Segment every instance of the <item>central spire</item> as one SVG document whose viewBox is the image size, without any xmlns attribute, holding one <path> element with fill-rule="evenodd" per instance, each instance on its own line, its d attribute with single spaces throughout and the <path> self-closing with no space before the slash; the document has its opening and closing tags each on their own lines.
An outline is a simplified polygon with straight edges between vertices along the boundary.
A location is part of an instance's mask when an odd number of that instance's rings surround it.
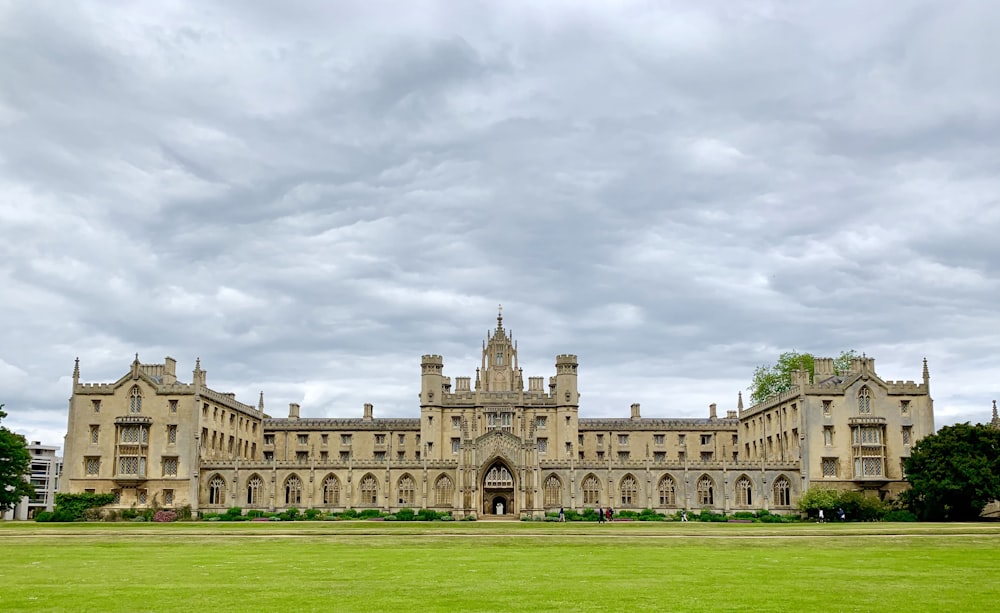
<svg viewBox="0 0 1000 613">
<path fill-rule="evenodd" d="M 480 374 L 483 391 L 513 391 L 520 388 L 518 377 L 519 369 L 517 359 L 517 346 L 512 340 L 510 335 L 503 327 L 503 306 L 498 304 L 497 319 L 497 328 L 493 331 L 487 331 L 487 338 L 483 345 L 483 353 Z"/>
</svg>

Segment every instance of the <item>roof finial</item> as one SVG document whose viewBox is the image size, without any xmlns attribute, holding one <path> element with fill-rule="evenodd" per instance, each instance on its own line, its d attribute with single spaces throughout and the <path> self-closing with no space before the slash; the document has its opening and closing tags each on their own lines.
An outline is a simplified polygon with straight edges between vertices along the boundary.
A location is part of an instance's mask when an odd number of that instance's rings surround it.
<svg viewBox="0 0 1000 613">
<path fill-rule="evenodd" d="M 498 304 L 497 329 L 502 329 L 502 304 Z"/>
<path fill-rule="evenodd" d="M 263 391 L 260 391 L 258 409 L 262 411 L 264 410 L 264 395 Z"/>
<path fill-rule="evenodd" d="M 134 361 L 135 363 L 139 363 L 139 354 L 137 351 L 135 354 L 135 359 Z"/>
<path fill-rule="evenodd" d="M 923 360 L 923 369 L 922 376 L 925 384 L 929 381 L 929 373 L 926 356 Z"/>
<path fill-rule="evenodd" d="M 998 414 L 997 401 L 993 400 L 992 412 L 993 416 L 993 420 L 996 421 L 998 420 Z"/>
<path fill-rule="evenodd" d="M 80 375 L 79 365 L 80 361 L 79 357 L 75 357 L 75 364 L 73 372 L 73 376 L 74 382 L 78 382 Z"/>
<path fill-rule="evenodd" d="M 200 357 L 197 357 L 196 360 L 195 370 L 198 371 L 202 370 L 201 369 L 200 361 Z"/>
<path fill-rule="evenodd" d="M 742 392 L 738 390 L 738 400 L 737 409 L 741 411 L 744 409 L 743 401 L 742 396 Z"/>
</svg>

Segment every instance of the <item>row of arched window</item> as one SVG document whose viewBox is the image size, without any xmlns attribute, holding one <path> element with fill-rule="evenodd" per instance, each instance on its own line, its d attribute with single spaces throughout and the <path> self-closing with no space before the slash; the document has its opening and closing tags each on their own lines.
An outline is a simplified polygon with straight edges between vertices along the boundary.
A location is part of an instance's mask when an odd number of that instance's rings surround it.
<svg viewBox="0 0 1000 613">
<path fill-rule="evenodd" d="M 264 481 L 260 475 L 254 474 L 246 482 L 237 497 L 237 506 L 244 505 L 250 507 L 264 506 L 267 501 L 264 496 Z M 287 506 L 297 506 L 304 503 L 302 479 L 294 474 L 287 477 L 275 496 L 275 503 Z M 346 506 L 346 501 L 342 502 L 343 490 L 340 479 L 331 473 L 322 482 L 320 502 L 324 506 Z M 378 479 L 370 473 L 363 476 L 358 483 L 358 505 L 363 506 L 379 505 L 380 488 Z M 444 507 L 453 505 L 454 483 L 448 475 L 440 475 L 434 482 L 432 495 L 435 506 Z M 405 474 L 396 481 L 397 506 L 414 506 L 417 502 L 416 495 L 417 491 L 415 479 L 410 474 Z M 220 475 L 215 473 L 208 483 L 208 505 L 227 505 L 227 481 Z"/>
<path fill-rule="evenodd" d="M 638 480 L 628 473 L 618 481 L 616 500 L 611 502 L 625 509 L 640 505 Z M 683 500 L 678 506 L 678 483 L 670 474 L 661 477 L 656 486 L 655 504 L 660 507 L 686 506 Z M 293 474 L 286 478 L 276 496 L 276 503 L 291 506 L 303 505 L 303 486 L 300 478 Z M 748 507 L 759 506 L 758 493 L 752 480 L 747 475 L 742 475 L 736 480 L 734 488 L 735 505 Z M 256 473 L 248 479 L 237 503 L 252 507 L 264 505 L 264 480 Z M 358 504 L 362 506 L 378 506 L 380 491 L 378 479 L 369 472 L 359 480 Z M 700 476 L 696 482 L 694 503 L 700 506 L 712 506 L 716 504 L 717 487 L 713 478 L 707 474 Z M 342 486 L 339 478 L 332 474 L 323 479 L 320 499 L 322 506 L 342 506 Z M 543 481 L 543 497 L 545 507 L 564 506 L 562 479 L 552 473 Z M 434 481 L 433 492 L 434 505 L 440 507 L 452 506 L 455 485 L 449 475 L 441 475 Z M 415 506 L 417 502 L 416 482 L 411 475 L 405 474 L 396 481 L 397 506 Z M 597 476 L 590 474 L 582 481 L 583 506 L 596 506 L 602 504 L 602 482 Z M 787 477 L 780 476 L 773 481 L 771 502 L 776 506 L 791 506 L 791 483 Z M 226 493 L 227 483 L 221 475 L 216 474 L 208 482 L 208 504 L 213 505 L 227 505 Z"/>
<path fill-rule="evenodd" d="M 639 488 L 637 479 L 630 473 L 619 479 L 616 496 L 612 503 L 625 508 L 637 506 L 646 503 L 638 497 Z M 678 485 L 674 477 L 668 474 L 661 477 L 656 486 L 654 501 L 659 507 L 670 507 L 685 506 L 683 499 L 678 506 Z M 735 505 L 740 506 L 760 506 L 753 480 L 742 474 L 735 483 Z M 694 502 L 699 506 L 712 506 L 716 504 L 717 487 L 713 478 L 706 474 L 697 479 Z M 554 473 L 545 478 L 543 485 L 545 507 L 558 507 L 564 505 L 562 480 Z M 596 506 L 602 504 L 602 482 L 597 476 L 590 474 L 583 479 L 581 486 L 584 506 Z M 771 502 L 774 506 L 791 506 L 791 483 L 787 477 L 780 476 L 773 482 Z"/>
</svg>

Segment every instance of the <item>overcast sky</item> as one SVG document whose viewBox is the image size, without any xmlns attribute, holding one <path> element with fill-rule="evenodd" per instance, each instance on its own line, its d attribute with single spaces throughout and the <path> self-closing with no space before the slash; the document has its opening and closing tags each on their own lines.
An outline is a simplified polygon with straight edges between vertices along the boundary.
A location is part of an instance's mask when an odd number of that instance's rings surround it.
<svg viewBox="0 0 1000 613">
<path fill-rule="evenodd" d="M 582 417 L 627 416 L 634 401 L 646 417 L 704 417 L 711 402 L 732 410 L 756 367 L 791 349 L 832 356 L 850 348 L 873 357 L 883 379 L 919 379 L 927 357 L 937 425 L 990 419 L 990 401 L 1000 396 L 1000 66 L 999 2 L 363 2 L 0 2 L 0 403 L 6 403 L 7 427 L 49 444 L 63 444 L 74 357 L 79 356 L 83 382 L 109 382 L 126 373 L 136 351 L 147 364 L 173 356 L 186 383 L 199 356 L 210 386 L 254 405 L 261 390 L 271 416 L 286 416 L 288 402 L 302 403 L 302 417 L 358 417 L 371 401 L 377 417 L 417 417 L 421 354 L 443 354 L 446 376 L 474 376 L 482 344 L 502 302 L 505 325 L 518 341 L 525 376 L 553 376 L 555 354 L 579 355 Z"/>
</svg>

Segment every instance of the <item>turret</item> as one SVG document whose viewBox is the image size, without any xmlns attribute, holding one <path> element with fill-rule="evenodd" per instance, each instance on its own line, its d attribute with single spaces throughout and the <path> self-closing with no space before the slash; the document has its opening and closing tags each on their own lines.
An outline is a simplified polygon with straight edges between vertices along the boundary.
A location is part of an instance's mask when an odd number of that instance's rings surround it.
<svg viewBox="0 0 1000 613">
<path fill-rule="evenodd" d="M 196 359 L 196 364 L 192 374 L 193 374 L 192 383 L 197 387 L 207 387 L 206 383 L 207 377 L 207 371 L 201 370 L 200 357 Z"/>
<path fill-rule="evenodd" d="M 576 355 L 568 354 L 561 354 L 556 357 L 556 363 L 555 390 L 557 403 L 569 405 L 578 405 L 579 401 L 579 397 L 577 385 L 577 376 L 578 364 Z"/>
<path fill-rule="evenodd" d="M 443 378 L 442 374 L 443 368 L 443 358 L 439 355 L 423 355 L 421 362 L 422 377 L 421 380 L 421 394 L 420 399 L 421 405 L 440 405 L 442 401 Z"/>
</svg>

